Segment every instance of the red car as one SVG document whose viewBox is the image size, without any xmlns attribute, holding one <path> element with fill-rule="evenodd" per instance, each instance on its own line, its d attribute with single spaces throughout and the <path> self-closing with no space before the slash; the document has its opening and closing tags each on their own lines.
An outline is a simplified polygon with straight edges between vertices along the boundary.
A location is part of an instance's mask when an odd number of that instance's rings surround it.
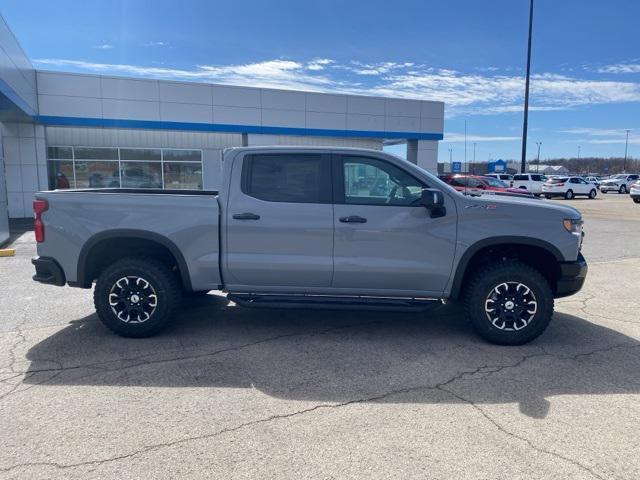
<svg viewBox="0 0 640 480">
<path fill-rule="evenodd" d="M 494 193 L 513 194 L 521 196 L 532 196 L 525 191 L 524 193 L 522 189 L 511 188 L 504 182 L 493 177 L 470 175 L 451 175 L 440 177 L 446 183 L 447 183 L 458 191 L 472 195 L 480 195 L 484 193 Z"/>
</svg>

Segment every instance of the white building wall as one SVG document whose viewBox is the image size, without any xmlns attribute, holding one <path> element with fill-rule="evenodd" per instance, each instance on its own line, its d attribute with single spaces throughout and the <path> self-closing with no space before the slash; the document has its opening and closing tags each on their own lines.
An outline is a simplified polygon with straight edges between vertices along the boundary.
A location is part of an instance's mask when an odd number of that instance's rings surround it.
<svg viewBox="0 0 640 480">
<path fill-rule="evenodd" d="M 126 78 L 83 74 L 37 71 L 40 115 L 87 118 L 176 122 L 263 127 L 366 131 L 391 135 L 410 132 L 443 134 L 444 103 L 440 102 L 280 90 L 207 84 Z"/>
<path fill-rule="evenodd" d="M 30 123 L 2 123 L 2 145 L 4 157 L 9 217 L 14 218 L 31 217 L 33 196 L 36 191 L 47 187 L 46 154 L 44 131 L 44 127 Z"/>
</svg>

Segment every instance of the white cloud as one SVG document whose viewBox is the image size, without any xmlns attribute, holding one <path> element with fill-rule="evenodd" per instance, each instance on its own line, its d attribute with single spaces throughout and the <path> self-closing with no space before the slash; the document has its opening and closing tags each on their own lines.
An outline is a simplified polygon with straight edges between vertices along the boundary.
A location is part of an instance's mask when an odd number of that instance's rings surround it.
<svg viewBox="0 0 640 480">
<path fill-rule="evenodd" d="M 572 128 L 574 129 L 563 130 L 562 133 L 567 133 L 589 138 L 584 143 L 597 144 L 624 144 L 626 141 L 626 129 L 609 129 L 587 128 Z M 640 144 L 640 129 L 630 129 L 628 143 L 631 144 Z"/>
<path fill-rule="evenodd" d="M 309 70 L 315 71 L 324 70 L 326 66 L 327 66 L 334 63 L 334 61 L 330 59 L 322 58 L 318 59 L 315 59 L 308 63 L 307 68 Z"/>
<path fill-rule="evenodd" d="M 327 58 L 318 58 L 305 62 L 286 59 L 276 59 L 259 62 L 231 65 L 201 65 L 188 69 L 122 64 L 111 64 L 62 59 L 41 59 L 34 62 L 41 67 L 57 67 L 79 71 L 122 74 L 143 77 L 162 78 L 264 87 L 357 94 L 445 101 L 448 117 L 464 114 L 501 114 L 522 112 L 524 79 L 519 75 L 464 73 L 448 69 L 440 69 L 411 63 L 383 62 L 372 64 L 355 62 L 339 63 Z M 600 104 L 640 102 L 640 83 L 627 81 L 595 80 L 551 73 L 532 75 L 531 86 L 531 110 L 550 111 Z M 344 71 L 358 75 L 356 79 L 349 75 L 344 75 Z"/>
<path fill-rule="evenodd" d="M 596 70 L 600 73 L 614 73 L 618 74 L 627 73 L 640 73 L 640 63 L 620 63 L 616 64 L 612 64 L 601 67 Z"/>
<path fill-rule="evenodd" d="M 95 48 L 105 50 L 114 48 L 113 45 L 107 43 L 96 46 Z"/>
<path fill-rule="evenodd" d="M 147 47 L 165 47 L 169 46 L 169 43 L 168 42 L 160 41 L 151 41 L 143 44 L 142 46 Z"/>
</svg>

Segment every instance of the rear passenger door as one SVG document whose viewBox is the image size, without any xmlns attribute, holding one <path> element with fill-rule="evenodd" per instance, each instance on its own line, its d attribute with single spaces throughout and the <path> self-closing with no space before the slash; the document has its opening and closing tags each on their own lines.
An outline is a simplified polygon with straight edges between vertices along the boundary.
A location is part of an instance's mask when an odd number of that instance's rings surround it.
<svg viewBox="0 0 640 480">
<path fill-rule="evenodd" d="M 258 153 L 249 155 L 234 163 L 226 210 L 226 224 L 223 231 L 226 235 L 225 250 L 226 282 L 230 290 L 278 291 L 280 287 L 289 292 L 308 287 L 328 287 L 331 283 L 333 267 L 333 208 L 331 202 L 331 155 L 315 153 Z"/>
</svg>

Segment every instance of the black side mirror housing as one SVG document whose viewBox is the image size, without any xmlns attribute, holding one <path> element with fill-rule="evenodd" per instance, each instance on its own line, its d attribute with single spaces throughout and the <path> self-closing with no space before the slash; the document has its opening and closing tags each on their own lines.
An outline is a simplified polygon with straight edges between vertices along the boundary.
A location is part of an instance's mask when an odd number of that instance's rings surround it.
<svg viewBox="0 0 640 480">
<path fill-rule="evenodd" d="M 422 190 L 421 197 L 421 203 L 430 213 L 431 218 L 436 218 L 444 216 L 446 214 L 446 210 L 444 206 L 444 194 L 440 190 L 431 188 L 426 188 Z"/>
</svg>

